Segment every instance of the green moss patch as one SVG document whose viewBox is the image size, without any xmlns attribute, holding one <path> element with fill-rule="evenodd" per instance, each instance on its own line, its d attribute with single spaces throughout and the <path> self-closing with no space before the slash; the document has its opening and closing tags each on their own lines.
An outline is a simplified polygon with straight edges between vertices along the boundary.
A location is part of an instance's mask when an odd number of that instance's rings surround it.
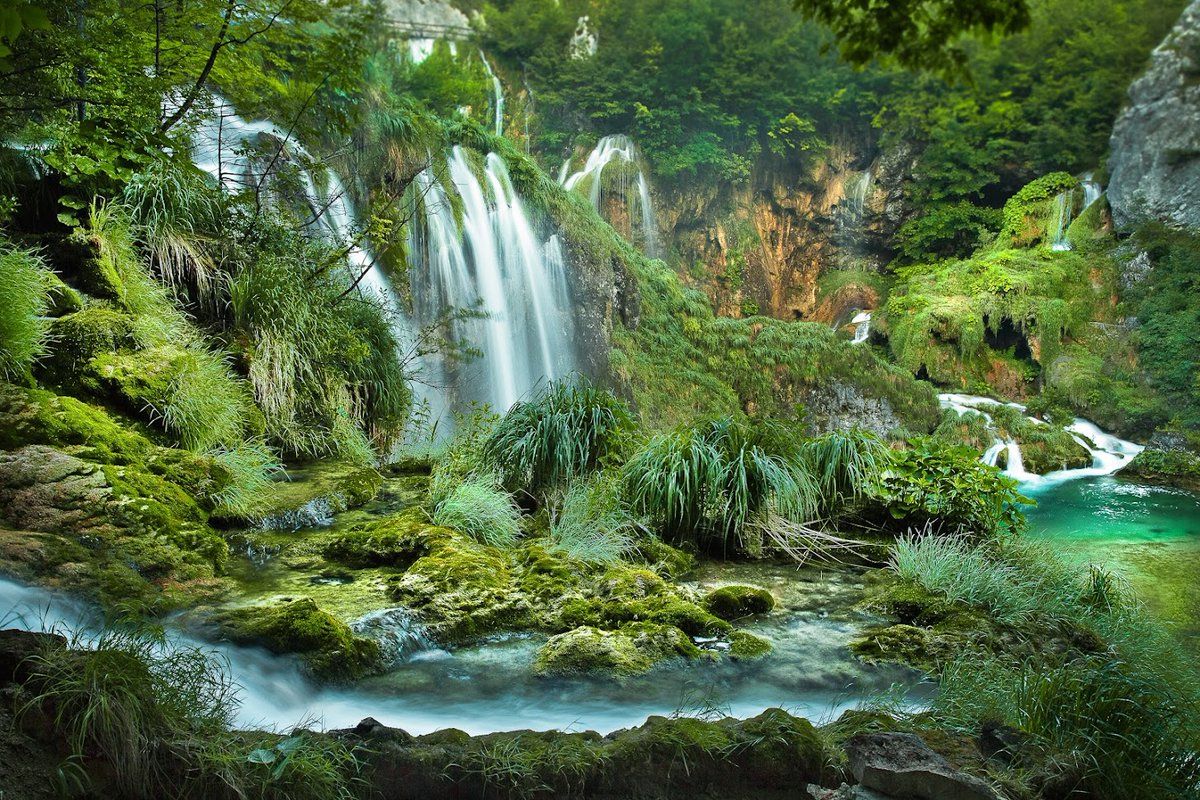
<svg viewBox="0 0 1200 800">
<path fill-rule="evenodd" d="M 535 673 L 541 675 L 577 675 L 604 674 L 619 677 L 643 673 L 664 661 L 678 657 L 699 658 L 702 654 L 686 634 L 674 626 L 649 623 L 630 623 L 615 631 L 608 631 L 585 626 L 552 637 L 539 651 L 534 668 Z"/>
<path fill-rule="evenodd" d="M 1137 454 L 1130 464 L 1121 470 L 1120 475 L 1138 481 L 1176 486 L 1194 491 L 1200 491 L 1200 456 L 1189 451 L 1174 450 L 1146 449 Z"/>
<path fill-rule="evenodd" d="M 775 602 L 770 592 L 758 587 L 735 585 L 718 588 L 706 595 L 701 604 L 711 613 L 720 618 L 729 621 L 756 614 L 766 613 L 774 608 Z"/>
</svg>

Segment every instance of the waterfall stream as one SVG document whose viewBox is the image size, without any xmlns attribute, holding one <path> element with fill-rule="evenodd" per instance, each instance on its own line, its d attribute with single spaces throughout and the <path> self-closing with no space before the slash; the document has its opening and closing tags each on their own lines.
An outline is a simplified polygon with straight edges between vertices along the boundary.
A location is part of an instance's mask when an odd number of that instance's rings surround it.
<svg viewBox="0 0 1200 800">
<path fill-rule="evenodd" d="M 498 136 L 502 136 L 504 132 L 504 121 L 505 99 L 502 83 L 492 67 L 485 54 L 480 49 L 479 57 L 493 85 L 493 99 L 494 133 Z"/>
<path fill-rule="evenodd" d="M 1037 488 L 1082 478 L 1112 475 L 1128 464 L 1143 448 L 1135 443 L 1123 440 L 1105 432 L 1093 423 L 1082 418 L 1076 418 L 1066 429 L 1071 432 L 1076 441 L 1092 455 L 1092 464 L 1088 467 L 1060 470 L 1041 475 L 1025 471 L 1019 444 L 1014 440 L 997 437 L 983 454 L 982 461 L 991 466 L 996 466 L 1001 452 L 1006 453 L 1005 474 L 1019 481 L 1023 488 Z M 939 394 L 939 402 L 943 408 L 953 409 L 960 414 L 971 412 L 980 414 L 994 432 L 991 415 L 987 413 L 986 408 L 1005 405 L 1025 413 L 1025 406 L 1013 402 L 1004 403 L 991 398 L 951 393 Z M 1031 416 L 1030 421 L 1042 425 L 1048 424 Z"/>
<path fill-rule="evenodd" d="M 866 342 L 869 338 L 872 315 L 871 311 L 860 311 L 852 318 L 851 323 L 855 325 L 855 329 L 853 337 L 851 341 L 852 344 L 861 344 Z"/>
<path fill-rule="evenodd" d="M 640 214 L 641 242 L 644 253 L 653 258 L 658 257 L 657 222 L 653 208 L 648 179 L 642 166 L 635 146 L 629 137 L 622 135 L 604 136 L 589 154 L 582 169 L 570 174 L 570 161 L 564 162 L 559 172 L 559 182 L 568 192 L 585 185 L 593 207 L 602 213 L 603 185 L 602 176 L 606 167 L 614 161 L 626 165 L 635 172 L 634 181 Z M 621 171 L 616 193 L 630 202 L 631 196 L 628 171 Z"/>
</svg>

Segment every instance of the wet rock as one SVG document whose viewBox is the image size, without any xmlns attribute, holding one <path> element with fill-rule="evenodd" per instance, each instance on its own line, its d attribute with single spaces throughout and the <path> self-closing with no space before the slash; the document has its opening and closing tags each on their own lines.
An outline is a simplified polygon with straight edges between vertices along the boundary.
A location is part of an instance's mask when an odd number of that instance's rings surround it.
<svg viewBox="0 0 1200 800">
<path fill-rule="evenodd" d="M 67 648 L 67 640 L 64 636 L 50 633 L 31 632 L 19 630 L 0 630 L 0 686 L 23 682 L 29 677 L 29 668 L 28 659 L 50 648 Z"/>
<path fill-rule="evenodd" d="M 673 626 L 650 623 L 631 623 L 616 631 L 606 631 L 586 626 L 552 637 L 539 651 L 534 668 L 535 675 L 579 675 L 600 674 L 622 677 L 647 672 L 659 663 L 676 657 L 699 658 L 701 652 L 685 633 Z"/>
<path fill-rule="evenodd" d="M 986 757 L 1007 764 L 1011 763 L 1018 749 L 1028 738 L 1026 734 L 1012 727 L 995 722 L 987 722 L 983 724 L 978 743 L 979 750 Z"/>
<path fill-rule="evenodd" d="M 1179 227 L 1200 226 L 1200 86 L 1195 77 L 1200 70 L 1200 0 L 1192 0 L 1173 29 L 1153 53 L 1149 68 L 1129 88 L 1129 101 L 1113 127 L 1108 165 L 1111 176 L 1107 196 L 1117 229 L 1128 229 L 1144 221 L 1157 220 Z"/>
<path fill-rule="evenodd" d="M 709 612 L 722 619 L 729 621 L 752 615 L 765 613 L 774 608 L 775 602 L 770 592 L 762 588 L 750 586 L 733 585 L 719 588 L 711 592 L 703 599 L 702 604 Z"/>
<path fill-rule="evenodd" d="M 907 733 L 874 733 L 856 736 L 850 739 L 845 746 L 850 770 L 856 781 L 864 787 L 890 796 L 920 800 L 999 800 L 999 796 L 990 786 L 981 780 L 955 769 L 942 757 L 929 748 L 919 736 Z"/>
</svg>

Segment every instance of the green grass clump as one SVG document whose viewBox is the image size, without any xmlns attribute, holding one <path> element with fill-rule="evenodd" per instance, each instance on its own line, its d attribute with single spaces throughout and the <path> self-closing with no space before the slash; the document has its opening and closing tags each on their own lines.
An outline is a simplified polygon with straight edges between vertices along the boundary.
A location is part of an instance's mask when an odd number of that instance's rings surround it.
<svg viewBox="0 0 1200 800">
<path fill-rule="evenodd" d="M 32 363 L 46 351 L 46 326 L 43 318 L 48 308 L 52 277 L 36 253 L 18 248 L 0 238 L 0 377 L 11 380 L 29 376 Z"/>
<path fill-rule="evenodd" d="M 799 456 L 809 473 L 815 477 L 820 495 L 819 508 L 827 515 L 858 499 L 865 494 L 875 478 L 892 464 L 891 452 L 886 444 L 874 434 L 859 429 L 833 431 L 806 441 L 801 445 Z"/>
<path fill-rule="evenodd" d="M 563 553 L 573 559 L 588 562 L 612 563 L 631 555 L 637 548 L 638 524 L 625 506 L 619 494 L 619 487 L 614 481 L 600 479 L 590 483 L 578 483 L 569 490 L 551 515 L 550 526 L 551 550 Z"/>
<path fill-rule="evenodd" d="M 676 543 L 692 543 L 707 547 L 743 547 L 742 532 L 747 523 L 769 512 L 788 518 L 808 518 L 813 516 L 820 500 L 817 482 L 795 461 L 795 449 L 776 427 L 767 425 L 753 425 L 728 417 L 719 417 L 652 437 L 624 467 L 625 492 L 634 510 L 651 518 L 667 540 Z"/>
<path fill-rule="evenodd" d="M 435 525 L 455 529 L 489 546 L 508 548 L 514 546 L 521 535 L 520 512 L 507 492 L 481 480 L 467 481 L 457 487 L 443 500 L 436 505 L 432 517 Z"/>
<path fill-rule="evenodd" d="M 607 459 L 617 454 L 631 426 L 631 421 L 627 407 L 609 391 L 592 385 L 585 377 L 577 376 L 571 380 L 554 382 L 532 400 L 517 403 L 499 421 L 482 448 L 482 462 L 499 476 L 501 484 L 510 491 L 523 490 L 543 500 L 547 492 L 560 487 L 568 480 L 596 469 Z"/>
<path fill-rule="evenodd" d="M 273 477 L 283 472 L 283 467 L 275 453 L 261 440 L 249 440 L 228 448 L 221 448 L 211 453 L 216 465 L 227 473 L 228 479 L 224 486 L 211 497 L 216 508 L 227 515 L 238 518 L 251 518 L 265 506 L 273 488 Z"/>
</svg>

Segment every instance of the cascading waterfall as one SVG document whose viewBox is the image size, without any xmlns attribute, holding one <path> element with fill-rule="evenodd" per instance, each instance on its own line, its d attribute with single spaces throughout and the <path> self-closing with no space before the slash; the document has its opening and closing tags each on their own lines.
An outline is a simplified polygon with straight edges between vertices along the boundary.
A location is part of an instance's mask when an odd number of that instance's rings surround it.
<svg viewBox="0 0 1200 800">
<path fill-rule="evenodd" d="M 1088 172 L 1081 176 L 1080 181 L 1084 193 L 1083 206 L 1084 211 L 1099 199 L 1103 192 L 1103 188 L 1099 182 L 1095 180 L 1093 172 Z"/>
<path fill-rule="evenodd" d="M 482 50 L 479 50 L 479 57 L 493 85 L 493 101 L 494 131 L 497 136 L 503 135 L 504 129 L 504 120 L 505 100 L 502 83 L 489 62 Z"/>
<path fill-rule="evenodd" d="M 645 254 L 653 258 L 658 256 L 657 229 L 648 180 L 641 166 L 636 147 L 629 137 L 618 134 L 603 137 L 589 155 L 581 171 L 569 174 L 570 162 L 565 162 L 560 170 L 559 182 L 566 190 L 571 191 L 587 182 L 589 197 L 594 208 L 602 212 L 603 183 L 602 178 L 605 168 L 614 161 L 628 165 L 636 172 L 635 182 L 641 219 L 642 246 Z M 628 171 L 621 171 L 617 193 L 627 199 L 631 197 Z"/>
<path fill-rule="evenodd" d="M 869 339 L 872 314 L 870 311 L 861 311 L 852 318 L 851 323 L 855 325 L 855 331 L 852 340 L 852 344 L 859 344 L 864 343 Z"/>
<path fill-rule="evenodd" d="M 1053 224 L 1054 232 L 1051 245 L 1052 251 L 1071 251 L 1072 246 L 1067 238 L 1067 231 L 1071 223 L 1074 199 L 1074 189 L 1060 193 L 1055 197 L 1053 208 Z"/>
<path fill-rule="evenodd" d="M 846 180 L 846 187 L 843 198 L 838 208 L 838 225 L 840 232 L 851 238 L 860 232 L 861 225 L 866 209 L 866 200 L 874 181 L 873 172 L 869 169 L 858 174 L 851 180 Z"/>
<path fill-rule="evenodd" d="M 450 179 L 462 203 L 461 225 L 447 191 L 428 171 L 418 176 L 417 185 L 425 211 L 422 220 L 412 228 L 410 252 L 414 323 L 421 326 L 434 324 L 449 307 L 467 307 L 476 302 L 484 317 L 456 322 L 456 340 L 479 345 L 485 356 L 472 363 L 438 366 L 441 379 L 456 386 L 458 402 L 481 401 L 502 412 L 540 383 L 570 373 L 576 366 L 574 327 L 562 243 L 557 235 L 543 241 L 535 232 L 499 155 L 487 155 L 480 180 L 462 147 L 454 147 L 449 163 Z"/>
<path fill-rule="evenodd" d="M 1024 469 L 1020 446 L 1015 440 L 997 437 L 984 453 L 981 460 L 990 466 L 996 466 L 1001 452 L 1006 453 L 1005 474 L 1019 481 L 1026 487 L 1040 487 L 1080 478 L 1110 475 L 1125 467 L 1144 447 L 1121 439 L 1105 432 L 1093 423 L 1082 418 L 1077 418 L 1065 429 L 1071 432 L 1077 442 L 1091 454 L 1093 462 L 1090 467 L 1060 470 L 1043 475 L 1028 472 Z M 949 393 L 938 395 L 941 407 L 952 409 L 961 415 L 970 412 L 980 414 L 994 433 L 993 418 L 985 409 L 1003 405 L 1025 412 L 1025 406 L 1012 402 L 1004 403 L 991 398 Z M 1028 416 L 1033 423 L 1045 425 L 1044 421 Z"/>
</svg>

